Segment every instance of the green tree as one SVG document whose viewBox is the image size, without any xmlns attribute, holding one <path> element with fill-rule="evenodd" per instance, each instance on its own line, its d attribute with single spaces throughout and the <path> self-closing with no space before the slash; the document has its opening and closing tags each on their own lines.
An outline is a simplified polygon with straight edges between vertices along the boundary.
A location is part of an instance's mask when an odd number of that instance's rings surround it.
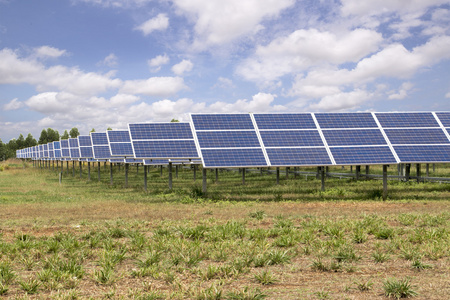
<svg viewBox="0 0 450 300">
<path fill-rule="evenodd" d="M 60 138 L 59 132 L 58 131 L 51 128 L 48 128 L 47 131 L 47 142 L 49 142 L 58 141 Z"/>
<path fill-rule="evenodd" d="M 38 143 L 40 144 L 44 144 L 48 143 L 47 138 L 48 140 L 47 134 L 47 130 L 43 129 L 41 132 L 41 135 L 40 135 Z"/>
<path fill-rule="evenodd" d="M 16 143 L 17 149 L 21 149 L 25 148 L 25 139 L 23 135 L 21 133 L 16 141 Z"/>
<path fill-rule="evenodd" d="M 26 148 L 30 147 L 35 146 L 37 145 L 37 141 L 36 140 L 32 135 L 30 132 L 27 136 L 27 138 L 25 140 L 25 148 Z"/>
<path fill-rule="evenodd" d="M 173 118 L 170 122 L 179 122 L 179 120 Z"/>
<path fill-rule="evenodd" d="M 112 130 L 112 128 L 110 127 L 108 127 L 107 130 L 108 131 Z"/>
<path fill-rule="evenodd" d="M 3 161 L 1 160 L 6 159 L 6 145 L 4 144 L 3 143 L 1 139 L 0 140 L 0 161 Z"/>
<path fill-rule="evenodd" d="M 79 136 L 80 134 L 77 128 L 75 127 L 73 127 L 70 131 L 69 133 L 71 138 L 75 138 Z"/>
<path fill-rule="evenodd" d="M 90 132 L 96 132 L 94 128 L 92 128 Z"/>
<path fill-rule="evenodd" d="M 61 139 L 69 139 L 69 134 L 67 130 L 65 130 L 63 136 L 62 134 Z"/>
</svg>

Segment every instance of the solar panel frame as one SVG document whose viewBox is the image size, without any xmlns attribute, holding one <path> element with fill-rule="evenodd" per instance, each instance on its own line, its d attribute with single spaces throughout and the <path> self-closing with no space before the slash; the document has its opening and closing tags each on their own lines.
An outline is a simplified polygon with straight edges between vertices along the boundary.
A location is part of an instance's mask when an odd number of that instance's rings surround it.
<svg viewBox="0 0 450 300">
<path fill-rule="evenodd" d="M 253 114 L 258 130 L 262 131 L 265 130 L 278 130 L 301 129 L 317 129 L 315 122 L 310 113 L 287 113 L 283 114 L 277 113 L 278 114 L 268 113 L 257 113 Z"/>
<path fill-rule="evenodd" d="M 76 138 L 78 138 L 78 140 L 80 156 L 81 159 L 89 159 L 94 158 L 93 151 L 92 143 L 91 138 L 89 135 L 80 135 Z M 90 160 L 85 160 L 88 161 Z"/>
<path fill-rule="evenodd" d="M 435 112 L 435 114 L 441 123 L 443 127 L 448 128 L 450 128 L 450 112 Z"/>
<path fill-rule="evenodd" d="M 335 160 L 336 165 L 369 165 L 392 164 L 397 164 L 396 158 L 393 154 L 389 146 L 361 146 L 339 147 L 331 147 L 330 149 L 332 153 Z"/>
<path fill-rule="evenodd" d="M 110 130 L 106 131 L 108 142 L 110 148 L 111 156 L 130 157 L 134 157 L 133 147 L 132 146 L 130 134 L 128 130 Z"/>
<path fill-rule="evenodd" d="M 78 160 L 80 157 L 80 152 L 79 148 L 78 139 L 76 138 L 69 138 L 69 144 L 70 158 L 73 160 Z"/>
<path fill-rule="evenodd" d="M 446 163 L 450 162 L 450 145 L 395 145 L 394 147 L 402 163 Z M 435 159 L 429 159 L 433 157 Z"/>
<path fill-rule="evenodd" d="M 372 128 L 376 128 L 378 127 L 371 113 L 313 113 L 321 129 L 339 129 Z"/>
<path fill-rule="evenodd" d="M 384 129 L 393 128 L 433 128 L 440 127 L 437 121 L 432 112 L 392 112 L 384 113 L 376 112 L 375 114 L 379 122 Z"/>
<path fill-rule="evenodd" d="M 92 143 L 93 153 L 94 158 L 98 160 L 107 160 L 111 158 L 111 154 L 106 132 L 91 132 L 90 134 Z"/>
<path fill-rule="evenodd" d="M 402 145 L 435 144 L 449 144 L 450 140 L 444 131 L 440 128 L 403 128 L 401 129 L 384 129 L 387 135 L 391 144 L 394 145 Z"/>
<path fill-rule="evenodd" d="M 185 122 L 162 122 L 160 123 L 132 123 L 128 124 L 128 128 L 132 144 L 133 154 L 135 159 L 189 159 L 200 158 L 194 138 L 192 130 L 191 123 Z"/>
</svg>

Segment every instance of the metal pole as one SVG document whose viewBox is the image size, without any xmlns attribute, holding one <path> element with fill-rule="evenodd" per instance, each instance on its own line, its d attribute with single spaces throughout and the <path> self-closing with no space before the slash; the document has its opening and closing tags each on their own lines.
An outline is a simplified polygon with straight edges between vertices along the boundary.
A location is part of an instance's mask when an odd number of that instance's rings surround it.
<svg viewBox="0 0 450 300">
<path fill-rule="evenodd" d="M 178 180 L 178 167 L 180 166 L 176 165 L 175 168 L 175 175 L 177 176 L 175 176 Z"/>
<path fill-rule="evenodd" d="M 216 168 L 215 171 L 215 181 L 217 184 L 218 180 L 218 168 Z"/>
<path fill-rule="evenodd" d="M 420 183 L 421 179 L 421 164 L 416 164 L 416 170 L 417 182 Z"/>
<path fill-rule="evenodd" d="M 411 164 L 406 164 L 405 171 L 406 182 L 407 181 L 409 181 L 410 177 L 410 172 Z"/>
<path fill-rule="evenodd" d="M 206 194 L 207 190 L 207 171 L 204 167 L 202 170 L 202 190 L 203 194 Z"/>
<path fill-rule="evenodd" d="M 172 190 L 172 162 L 169 162 L 168 166 L 168 170 L 169 184 L 169 190 Z"/>
<path fill-rule="evenodd" d="M 148 168 L 145 164 L 144 167 L 144 189 L 146 193 L 147 191 L 147 168 Z"/>
<path fill-rule="evenodd" d="M 426 164 L 426 177 L 429 177 L 429 164 Z"/>
<path fill-rule="evenodd" d="M 162 178 L 163 172 L 163 165 L 161 165 L 160 168 L 160 175 Z"/>
<path fill-rule="evenodd" d="M 369 170 L 370 166 L 368 165 L 366 165 L 365 170 L 366 178 L 369 178 L 367 177 L 369 174 Z"/>
<path fill-rule="evenodd" d="M 88 180 L 90 181 L 91 180 L 90 167 L 90 162 L 88 162 Z"/>
<path fill-rule="evenodd" d="M 128 174 L 129 164 L 125 164 L 125 188 L 129 187 L 128 186 Z"/>
<path fill-rule="evenodd" d="M 79 165 L 80 179 L 82 178 L 82 163 L 80 160 Z"/>
<path fill-rule="evenodd" d="M 74 174 L 72 174 L 74 178 L 75 174 L 75 161 L 72 161 L 72 166 L 73 172 L 72 173 Z"/>
<path fill-rule="evenodd" d="M 356 166 L 356 172 L 355 170 L 356 174 L 356 180 L 358 181 L 360 176 L 361 168 L 361 166 L 359 165 Z"/>
<path fill-rule="evenodd" d="M 242 184 L 245 185 L 245 178 L 246 170 L 244 167 L 242 170 Z"/>
<path fill-rule="evenodd" d="M 101 179 L 100 175 L 100 171 L 101 165 L 99 161 L 98 164 L 98 169 L 97 167 L 98 171 L 98 181 L 102 180 Z"/>
<path fill-rule="evenodd" d="M 321 168 L 321 191 L 325 191 L 325 169 L 323 166 L 319 168 Z"/>
<path fill-rule="evenodd" d="M 193 178 L 195 182 L 196 180 L 196 175 L 197 165 L 194 165 L 193 168 Z"/>
<path fill-rule="evenodd" d="M 287 167 L 285 168 L 286 176 L 286 181 L 289 177 L 289 167 Z"/>
<path fill-rule="evenodd" d="M 276 184 L 279 185 L 279 179 L 280 171 L 278 166 L 276 169 Z"/>
<path fill-rule="evenodd" d="M 113 163 L 110 163 L 110 184 L 112 187 L 113 183 Z"/>
<path fill-rule="evenodd" d="M 384 202 L 387 198 L 387 167 L 388 167 L 387 165 L 383 165 L 383 192 L 382 197 Z"/>
</svg>

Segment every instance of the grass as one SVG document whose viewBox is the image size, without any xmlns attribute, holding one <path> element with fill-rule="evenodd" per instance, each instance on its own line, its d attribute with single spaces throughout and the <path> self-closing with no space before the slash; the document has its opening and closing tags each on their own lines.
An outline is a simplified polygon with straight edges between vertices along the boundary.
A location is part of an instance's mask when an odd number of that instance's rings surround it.
<svg viewBox="0 0 450 300">
<path fill-rule="evenodd" d="M 109 186 L 108 168 L 102 175 L 104 183 L 66 176 L 61 187 L 54 172 L 16 164 L 0 173 L 0 291 L 1 297 L 56 299 L 96 299 L 100 298 L 135 299 L 379 299 L 381 294 L 391 297 L 415 296 L 419 299 L 446 299 L 450 295 L 448 269 L 450 242 L 450 221 L 448 185 L 389 182 L 393 197 L 410 187 L 421 200 L 407 198 L 382 202 L 364 198 L 367 190 L 373 190 L 379 181 L 356 182 L 351 180 L 327 179 L 330 189 L 329 193 L 318 193 L 315 180 L 290 177 L 278 186 L 271 184 L 272 175 L 247 174 L 245 187 L 238 183 L 241 178 L 238 172 L 220 172 L 221 181 L 210 185 L 207 197 L 198 193 L 194 199 L 191 192 L 194 184 L 189 170 L 181 170 L 172 193 L 163 187 L 166 183 L 157 169 L 150 171 L 149 194 L 141 189 L 138 175 L 129 174 L 129 188 L 125 189 L 119 184 L 122 174 L 115 170 L 116 185 Z M 210 190 L 216 190 L 219 194 L 211 196 Z M 281 194 L 283 200 L 271 201 Z M 214 173 L 207 175 L 214 179 Z"/>
</svg>

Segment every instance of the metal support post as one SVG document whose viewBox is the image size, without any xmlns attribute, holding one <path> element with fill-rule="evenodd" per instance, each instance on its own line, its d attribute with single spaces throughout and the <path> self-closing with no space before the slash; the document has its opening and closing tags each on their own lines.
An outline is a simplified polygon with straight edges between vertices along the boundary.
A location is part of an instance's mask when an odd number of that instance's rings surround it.
<svg viewBox="0 0 450 300">
<path fill-rule="evenodd" d="M 421 181 L 421 164 L 416 164 L 416 170 L 417 182 L 420 183 Z"/>
<path fill-rule="evenodd" d="M 281 181 L 279 179 L 280 175 L 280 171 L 278 166 L 276 169 L 276 184 L 279 185 L 279 181 Z"/>
<path fill-rule="evenodd" d="M 193 180 L 196 181 L 196 177 L 197 165 L 193 165 Z"/>
<path fill-rule="evenodd" d="M 321 166 L 323 167 L 320 167 L 321 171 L 321 191 L 325 191 L 325 167 Z"/>
<path fill-rule="evenodd" d="M 406 164 L 405 169 L 405 173 L 406 181 L 409 181 L 410 177 L 410 172 L 411 164 Z"/>
<path fill-rule="evenodd" d="M 384 202 L 387 198 L 387 167 L 388 167 L 387 165 L 383 165 L 383 192 L 382 197 Z"/>
<path fill-rule="evenodd" d="M 244 167 L 242 170 L 242 184 L 245 185 L 245 180 L 246 170 Z"/>
<path fill-rule="evenodd" d="M 144 189 L 146 193 L 147 191 L 147 170 L 148 168 L 145 164 L 144 167 Z"/>
<path fill-rule="evenodd" d="M 91 178 L 90 167 L 90 162 L 87 163 L 88 167 L 88 179 L 90 182 Z"/>
<path fill-rule="evenodd" d="M 113 163 L 110 163 L 110 184 L 112 187 L 113 183 Z"/>
<path fill-rule="evenodd" d="M 98 181 L 102 180 L 101 179 L 100 171 L 101 165 L 99 161 L 98 163 L 98 169 L 97 167 L 98 171 Z"/>
<path fill-rule="evenodd" d="M 168 166 L 168 170 L 169 184 L 169 190 L 172 190 L 172 162 L 169 162 Z"/>
<path fill-rule="evenodd" d="M 207 192 L 207 171 L 204 167 L 202 170 L 202 190 L 203 194 L 206 194 Z"/>
<path fill-rule="evenodd" d="M 82 163 L 80 160 L 79 165 L 80 179 L 82 178 Z"/>
<path fill-rule="evenodd" d="M 128 186 L 128 176 L 129 164 L 125 164 L 125 188 L 129 187 Z"/>
<path fill-rule="evenodd" d="M 216 168 L 215 171 L 215 181 L 217 184 L 218 180 L 218 168 Z"/>
<path fill-rule="evenodd" d="M 360 176 L 361 171 L 361 167 L 362 166 L 358 165 L 357 164 L 355 172 L 356 176 L 356 180 L 358 181 Z"/>
</svg>

